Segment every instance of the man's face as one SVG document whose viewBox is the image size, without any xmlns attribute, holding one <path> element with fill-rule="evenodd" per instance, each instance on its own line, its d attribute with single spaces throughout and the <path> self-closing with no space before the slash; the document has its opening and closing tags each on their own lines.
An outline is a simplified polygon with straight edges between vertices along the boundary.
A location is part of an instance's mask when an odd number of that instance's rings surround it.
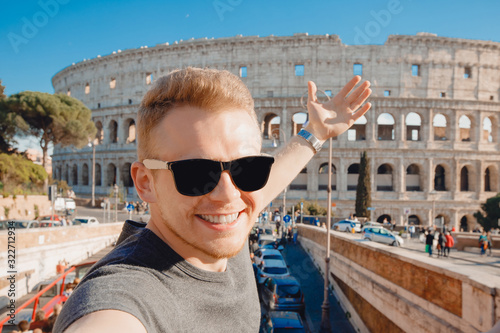
<svg viewBox="0 0 500 333">
<path fill-rule="evenodd" d="M 180 194 L 176 189 L 172 172 L 168 170 L 156 170 L 154 178 L 154 185 L 156 201 L 151 207 L 152 217 L 150 223 L 154 223 L 164 240 L 183 257 L 222 259 L 231 257 L 237 254 L 243 246 L 258 213 L 257 209 L 263 205 L 261 191 L 243 192 L 234 185 L 228 171 L 223 172 L 218 184 L 213 191 L 205 195 L 193 197 Z M 171 109 L 168 114 L 151 133 L 151 140 L 157 153 L 156 159 L 171 161 L 199 158 L 221 161 L 229 161 L 242 157 L 260 154 L 260 135 L 257 127 L 249 114 L 243 110 L 232 110 L 221 112 L 212 112 L 188 106 Z"/>
</svg>

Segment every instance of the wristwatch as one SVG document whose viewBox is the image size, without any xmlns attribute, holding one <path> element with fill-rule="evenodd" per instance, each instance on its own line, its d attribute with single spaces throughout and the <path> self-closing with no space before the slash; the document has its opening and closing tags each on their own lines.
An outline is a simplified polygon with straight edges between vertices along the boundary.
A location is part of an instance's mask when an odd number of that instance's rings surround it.
<svg viewBox="0 0 500 333">
<path fill-rule="evenodd" d="M 322 147 L 322 143 L 312 134 L 304 129 L 301 129 L 297 135 L 303 138 L 311 145 L 315 152 L 316 153 L 320 151 Z"/>
</svg>

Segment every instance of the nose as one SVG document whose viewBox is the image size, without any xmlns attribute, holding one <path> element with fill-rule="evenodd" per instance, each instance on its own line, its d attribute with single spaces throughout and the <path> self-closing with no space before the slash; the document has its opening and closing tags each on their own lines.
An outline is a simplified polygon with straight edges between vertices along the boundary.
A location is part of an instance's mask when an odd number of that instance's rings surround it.
<svg viewBox="0 0 500 333">
<path fill-rule="evenodd" d="M 240 198 L 241 194 L 238 188 L 234 184 L 230 175 L 228 171 L 223 171 L 221 177 L 216 187 L 208 195 L 211 200 L 223 202 L 230 202 L 235 199 Z"/>
</svg>

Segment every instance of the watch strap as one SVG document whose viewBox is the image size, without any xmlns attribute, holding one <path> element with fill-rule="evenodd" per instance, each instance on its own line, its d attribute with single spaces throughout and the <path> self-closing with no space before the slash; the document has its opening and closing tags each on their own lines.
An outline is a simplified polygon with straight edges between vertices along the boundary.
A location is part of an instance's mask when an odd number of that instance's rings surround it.
<svg viewBox="0 0 500 333">
<path fill-rule="evenodd" d="M 300 137 L 302 137 L 304 139 L 311 145 L 315 152 L 316 153 L 320 151 L 323 143 L 319 140 L 312 134 L 304 129 L 301 129 L 297 135 Z"/>
</svg>

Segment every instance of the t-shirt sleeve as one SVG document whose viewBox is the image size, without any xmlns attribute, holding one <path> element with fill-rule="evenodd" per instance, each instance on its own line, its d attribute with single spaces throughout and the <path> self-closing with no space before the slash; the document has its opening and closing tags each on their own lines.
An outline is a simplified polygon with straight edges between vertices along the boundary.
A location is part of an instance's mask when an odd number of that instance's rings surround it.
<svg viewBox="0 0 500 333">
<path fill-rule="evenodd" d="M 57 319 L 53 332 L 56 333 L 64 332 L 72 323 L 84 316 L 97 311 L 104 310 L 119 310 L 130 314 L 137 318 L 145 327 L 148 332 L 154 332 L 152 320 L 146 309 L 152 306 L 147 303 L 154 301 L 156 289 L 156 293 L 161 287 L 155 275 L 143 270 L 134 269 L 132 266 L 124 267 L 120 265 L 104 266 L 93 272 L 80 283 L 65 303 L 61 312 Z"/>
</svg>

